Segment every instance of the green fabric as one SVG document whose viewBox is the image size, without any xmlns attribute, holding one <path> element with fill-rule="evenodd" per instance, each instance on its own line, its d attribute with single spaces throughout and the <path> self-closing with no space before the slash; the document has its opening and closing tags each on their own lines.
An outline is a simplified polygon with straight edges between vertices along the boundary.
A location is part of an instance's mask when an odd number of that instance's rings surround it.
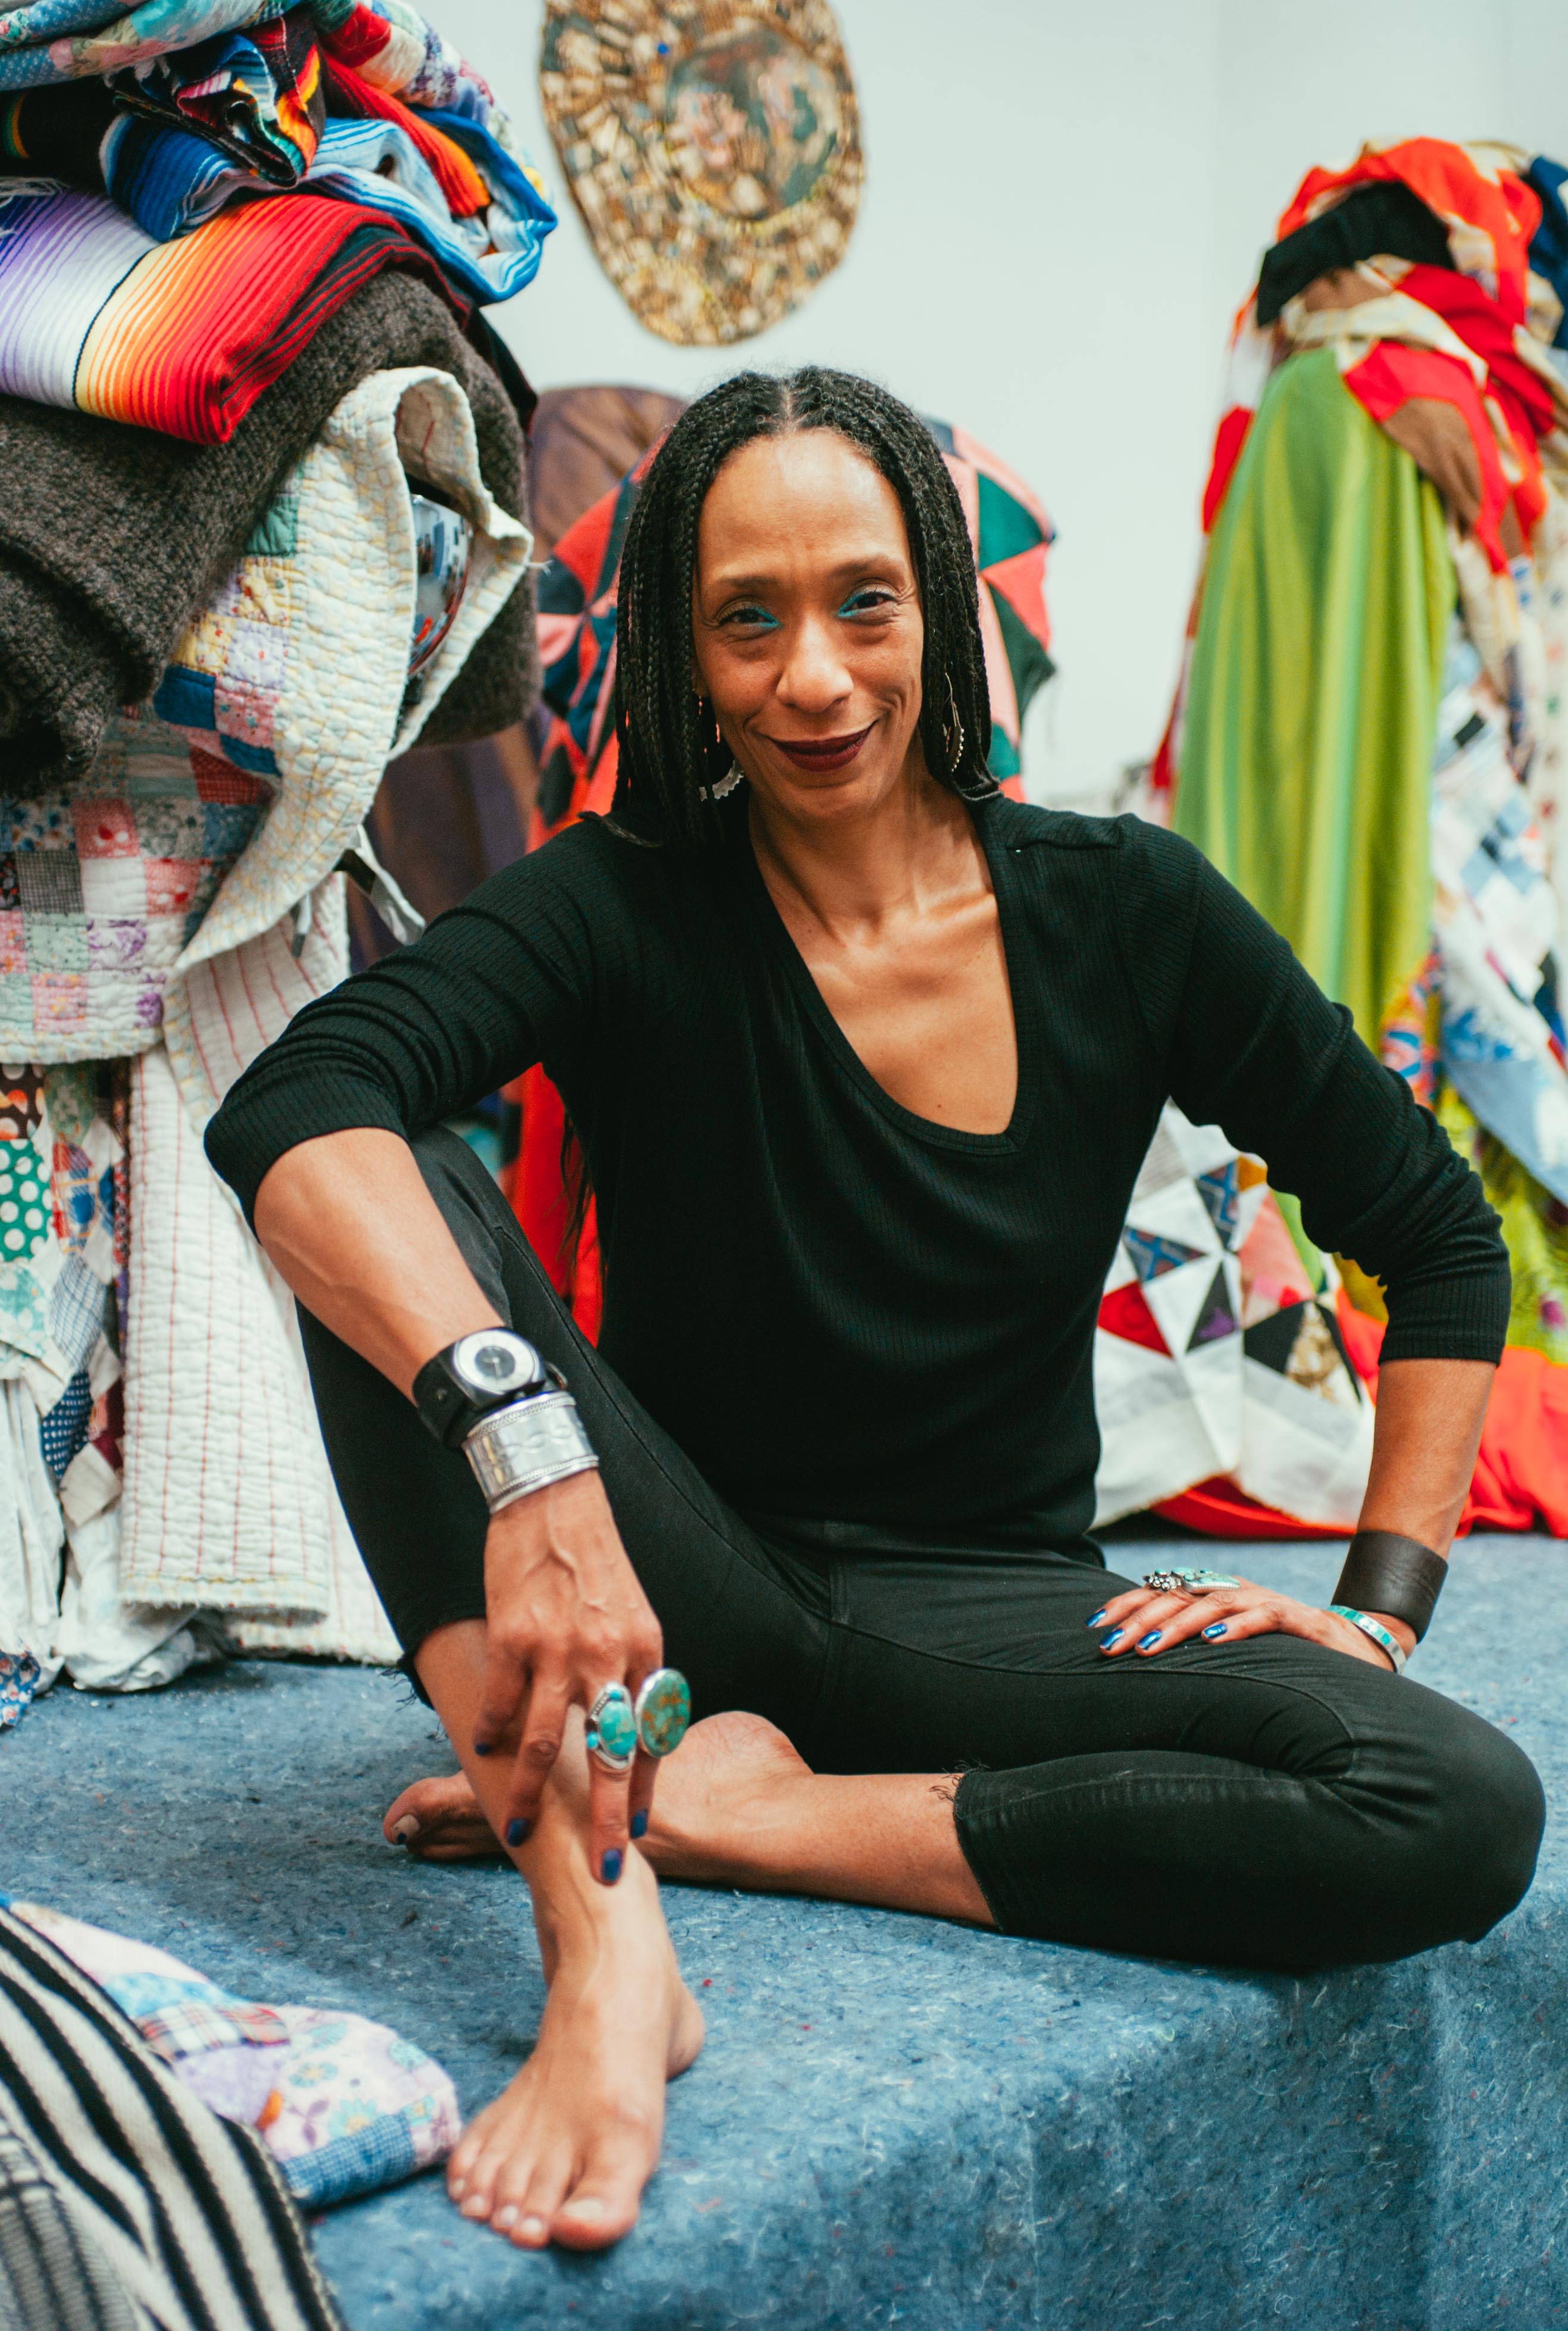
<svg viewBox="0 0 1568 2331">
<path fill-rule="evenodd" d="M 1321 987 L 1351 1007 L 1358 1032 L 1375 1050 L 1384 1014 L 1430 948 L 1430 779 L 1443 652 L 1456 587 L 1438 492 L 1343 385 L 1332 349 L 1290 357 L 1269 382 L 1212 534 L 1187 694 L 1174 823 L 1287 938 Z"/>
<path fill-rule="evenodd" d="M 1554 1363 L 1568 1364 L 1568 1210 L 1529 1174 L 1499 1140 L 1482 1127 L 1453 1088 L 1444 1083 L 1435 1099 L 1435 1112 L 1456 1149 L 1479 1175 L 1487 1196 L 1499 1214 L 1512 1270 L 1512 1303 L 1507 1345 L 1535 1349 Z"/>
</svg>

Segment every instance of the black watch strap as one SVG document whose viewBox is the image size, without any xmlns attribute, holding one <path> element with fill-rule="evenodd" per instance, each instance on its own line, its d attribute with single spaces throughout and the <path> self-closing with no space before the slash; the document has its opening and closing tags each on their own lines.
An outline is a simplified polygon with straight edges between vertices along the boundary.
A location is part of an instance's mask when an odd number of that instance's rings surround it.
<svg viewBox="0 0 1568 2331">
<path fill-rule="evenodd" d="M 546 1388 L 554 1379 L 532 1345 L 510 1329 L 480 1330 L 458 1339 L 423 1365 L 413 1380 L 412 1394 L 421 1420 L 435 1439 L 449 1447 L 457 1447 L 485 1414 Z"/>
</svg>

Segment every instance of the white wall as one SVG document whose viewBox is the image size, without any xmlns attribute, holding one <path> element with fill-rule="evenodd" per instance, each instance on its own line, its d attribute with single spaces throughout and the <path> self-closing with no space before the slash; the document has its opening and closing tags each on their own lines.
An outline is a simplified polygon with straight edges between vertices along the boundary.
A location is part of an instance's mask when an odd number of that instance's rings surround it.
<svg viewBox="0 0 1568 2331">
<path fill-rule="evenodd" d="M 547 178 L 562 215 L 533 287 L 494 315 L 537 387 L 618 379 L 689 395 L 743 365 L 822 361 L 873 374 L 915 404 L 966 426 L 1031 480 L 1060 528 L 1048 581 L 1060 673 L 1042 697 L 1025 744 L 1031 788 L 1064 799 L 1104 796 L 1123 765 L 1151 753 L 1164 722 L 1193 571 L 1198 507 L 1229 322 L 1295 184 L 1312 164 L 1347 158 L 1362 140 L 1416 134 L 1505 138 L 1568 159 L 1568 0 L 837 0 L 861 106 L 869 177 L 849 258 L 803 309 L 772 330 L 732 350 L 674 349 L 641 327 L 599 268 L 565 186 L 537 107 L 537 68 L 542 0 L 425 0 L 431 14 L 492 81 Z"/>
</svg>

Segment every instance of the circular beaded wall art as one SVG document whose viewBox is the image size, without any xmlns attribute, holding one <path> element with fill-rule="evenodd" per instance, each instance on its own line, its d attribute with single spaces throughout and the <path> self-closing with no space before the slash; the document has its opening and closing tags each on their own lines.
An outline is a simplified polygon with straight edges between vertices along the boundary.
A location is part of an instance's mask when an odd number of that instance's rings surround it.
<svg viewBox="0 0 1568 2331">
<path fill-rule="evenodd" d="M 832 7 L 822 0 L 547 0 L 540 58 L 544 111 L 565 175 L 601 262 L 641 321 L 663 338 L 681 345 L 719 345 L 750 338 L 787 315 L 843 258 L 856 216 L 863 171 L 855 91 Z"/>
</svg>

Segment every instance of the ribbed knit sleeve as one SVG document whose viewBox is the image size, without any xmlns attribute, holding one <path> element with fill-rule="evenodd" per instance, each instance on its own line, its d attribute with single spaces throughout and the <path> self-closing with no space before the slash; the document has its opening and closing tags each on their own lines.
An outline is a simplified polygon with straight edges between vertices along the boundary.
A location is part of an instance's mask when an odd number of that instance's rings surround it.
<svg viewBox="0 0 1568 2331">
<path fill-rule="evenodd" d="M 207 1156 L 252 1218 L 261 1181 L 280 1156 L 304 1141 L 343 1130 L 373 1127 L 408 1137 L 465 1108 L 540 1059 L 565 1057 L 584 1042 L 592 1019 L 595 982 L 592 868 L 583 864 L 595 843 L 571 834 L 490 879 L 462 906 L 442 917 L 421 939 L 308 1006 L 233 1086 L 207 1130 Z"/>
<path fill-rule="evenodd" d="M 1136 820 L 1121 821 L 1126 879 L 1117 885 L 1126 966 L 1152 1043 L 1164 1064 L 1172 1097 L 1193 1122 L 1217 1122 L 1237 1146 L 1264 1157 L 1274 1185 L 1299 1198 L 1305 1229 L 1319 1248 L 1348 1256 L 1384 1286 L 1389 1315 L 1383 1359 L 1458 1358 L 1496 1363 L 1503 1349 L 1510 1307 L 1510 1270 L 1497 1220 L 1478 1179 L 1401 1078 L 1379 1064 L 1354 1032 L 1349 1011 L 1326 998 L 1279 936 L 1191 845 Z"/>
</svg>

